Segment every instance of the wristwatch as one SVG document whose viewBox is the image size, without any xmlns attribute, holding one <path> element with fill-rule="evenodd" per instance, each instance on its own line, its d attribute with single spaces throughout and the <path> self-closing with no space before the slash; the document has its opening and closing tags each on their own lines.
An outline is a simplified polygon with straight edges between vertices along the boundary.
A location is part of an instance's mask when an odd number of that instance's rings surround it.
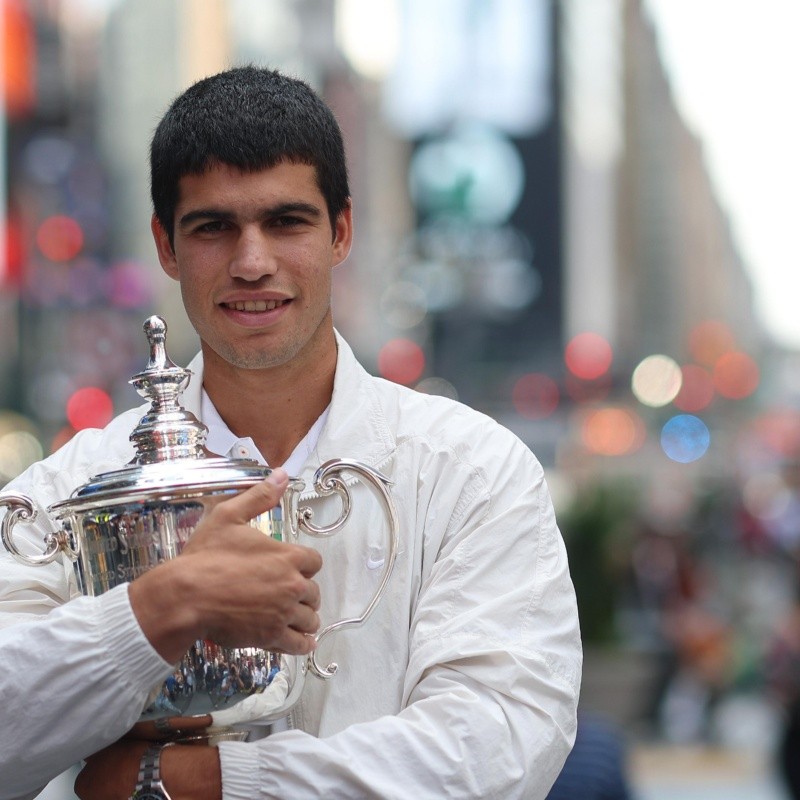
<svg viewBox="0 0 800 800">
<path fill-rule="evenodd" d="M 160 770 L 161 751 L 168 745 L 149 745 L 143 754 L 140 763 L 137 784 L 129 800 L 172 800 L 161 779 Z"/>
</svg>

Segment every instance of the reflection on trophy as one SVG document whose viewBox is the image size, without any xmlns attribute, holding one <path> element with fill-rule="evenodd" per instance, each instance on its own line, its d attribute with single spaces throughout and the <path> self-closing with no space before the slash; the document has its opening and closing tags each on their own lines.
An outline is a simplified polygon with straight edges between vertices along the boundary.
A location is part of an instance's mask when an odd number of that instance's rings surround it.
<svg viewBox="0 0 800 800">
<path fill-rule="evenodd" d="M 152 404 L 129 438 L 135 446 L 135 458 L 122 469 L 98 475 L 46 510 L 62 527 L 45 538 L 43 554 L 32 556 L 23 553 L 14 542 L 14 525 L 33 520 L 37 512 L 30 498 L 14 492 L 0 492 L 0 505 L 8 509 L 0 527 L 3 544 L 17 559 L 32 566 L 48 564 L 63 554 L 73 562 L 80 592 L 94 596 L 133 579 L 160 563 L 179 555 L 208 507 L 223 497 L 249 488 L 268 476 L 271 470 L 250 459 L 227 459 L 209 452 L 205 446 L 207 428 L 178 403 L 192 373 L 172 363 L 165 350 L 166 323 L 155 315 L 143 323 L 150 347 L 149 364 L 129 382 Z M 210 641 L 196 641 L 163 684 L 154 688 L 139 725 L 154 725 L 157 731 L 196 731 L 207 738 L 209 726 L 214 739 L 237 737 L 236 724 L 268 723 L 287 715 L 301 696 L 308 671 L 321 680 L 333 677 L 337 664 L 319 665 L 315 652 L 308 656 L 290 656 L 253 647 L 229 648 Z M 280 505 L 250 522 L 266 536 L 297 543 L 302 535 L 327 538 L 339 532 L 351 515 L 351 493 L 344 476 L 357 479 L 373 491 L 386 513 L 389 547 L 383 573 L 375 591 L 360 615 L 329 624 L 316 634 L 317 642 L 337 631 L 364 623 L 384 594 L 398 549 L 398 525 L 388 479 L 370 467 L 352 460 L 334 459 L 320 466 L 314 477 L 314 492 L 321 497 L 336 495 L 342 504 L 338 519 L 326 525 L 313 524 L 311 508 L 299 505 L 306 482 L 292 477 Z"/>
</svg>

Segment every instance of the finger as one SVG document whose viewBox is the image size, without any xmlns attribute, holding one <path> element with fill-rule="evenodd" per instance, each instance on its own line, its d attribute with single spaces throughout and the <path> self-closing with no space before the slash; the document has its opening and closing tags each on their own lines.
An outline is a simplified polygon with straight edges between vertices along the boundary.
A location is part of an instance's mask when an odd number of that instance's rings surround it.
<svg viewBox="0 0 800 800">
<path fill-rule="evenodd" d="M 304 605 L 300 605 L 294 614 L 291 622 L 288 627 L 293 630 L 303 634 L 313 634 L 317 632 L 320 626 L 320 620 L 318 615 L 311 607 Z"/>
<path fill-rule="evenodd" d="M 308 547 L 299 545 L 287 545 L 291 550 L 293 558 L 292 562 L 296 568 L 304 577 L 309 578 L 313 577 L 321 568 L 323 563 L 322 558 L 318 551 Z"/>
<path fill-rule="evenodd" d="M 321 602 L 320 590 L 318 584 L 314 581 L 308 580 L 306 590 L 300 598 L 300 602 L 315 611 L 319 610 Z"/>
<path fill-rule="evenodd" d="M 287 629 L 278 644 L 274 649 L 278 650 L 289 655 L 307 655 L 316 649 L 317 642 L 315 638 L 311 635 Z"/>
<path fill-rule="evenodd" d="M 247 523 L 256 516 L 278 505 L 281 497 L 288 485 L 288 475 L 283 469 L 274 469 L 267 478 L 235 496 L 220 503 L 214 510 L 218 515 L 223 514 L 234 522 Z"/>
</svg>

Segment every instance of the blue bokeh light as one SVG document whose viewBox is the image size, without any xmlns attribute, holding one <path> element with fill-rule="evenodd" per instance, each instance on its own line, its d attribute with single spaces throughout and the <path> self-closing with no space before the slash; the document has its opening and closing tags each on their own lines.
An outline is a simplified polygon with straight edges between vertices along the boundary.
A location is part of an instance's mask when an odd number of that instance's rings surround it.
<svg viewBox="0 0 800 800">
<path fill-rule="evenodd" d="M 699 418 L 693 415 L 684 414 L 673 417 L 664 425 L 661 435 L 661 445 L 664 452 L 671 460 L 681 463 L 689 463 L 702 457 L 707 451 L 710 445 L 710 432 L 705 423 Z"/>
</svg>

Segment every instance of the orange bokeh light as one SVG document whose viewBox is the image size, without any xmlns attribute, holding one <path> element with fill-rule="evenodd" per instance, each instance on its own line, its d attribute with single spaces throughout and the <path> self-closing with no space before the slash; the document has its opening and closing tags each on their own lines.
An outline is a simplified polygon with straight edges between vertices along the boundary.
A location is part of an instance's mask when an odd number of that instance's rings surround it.
<svg viewBox="0 0 800 800">
<path fill-rule="evenodd" d="M 733 351 L 724 354 L 718 359 L 713 372 L 714 385 L 719 394 L 730 399 L 741 399 L 752 395 L 758 387 L 760 380 L 760 372 L 757 364 L 749 355 L 738 351 Z"/>
<path fill-rule="evenodd" d="M 696 364 L 682 365 L 681 370 L 683 378 L 681 388 L 673 402 L 676 407 L 683 411 L 690 413 L 696 413 L 708 407 L 714 399 L 715 393 L 714 383 L 712 375 L 706 368 Z"/>
<path fill-rule="evenodd" d="M 565 349 L 564 359 L 567 367 L 572 374 L 583 380 L 594 380 L 607 373 L 611 365 L 613 358 L 612 348 L 607 340 L 598 334 L 590 332 L 586 332 L 577 335 L 570 340 Z"/>
<path fill-rule="evenodd" d="M 67 401 L 66 410 L 66 416 L 71 426 L 77 431 L 87 428 L 99 428 L 104 426 L 113 418 L 113 403 L 110 396 L 100 388 L 94 387 L 84 387 L 74 392 Z"/>
<path fill-rule="evenodd" d="M 50 451 L 51 453 L 55 452 L 68 442 L 76 433 L 76 430 L 70 425 L 65 425 L 56 433 L 51 442 L 50 447 Z"/>
<path fill-rule="evenodd" d="M 553 414 L 559 405 L 560 397 L 559 389 L 555 381 L 547 375 L 539 373 L 530 373 L 518 378 L 512 390 L 512 402 L 517 412 L 523 417 L 530 419 L 540 419 L 545 418 Z"/>
<path fill-rule="evenodd" d="M 83 247 L 84 237 L 83 230 L 77 221 L 71 217 L 60 215 L 55 215 L 43 220 L 36 233 L 36 243 L 41 253 L 47 258 L 53 261 L 60 262 L 70 261 L 80 253 Z"/>
<path fill-rule="evenodd" d="M 700 364 L 712 367 L 723 354 L 734 349 L 735 345 L 735 338 L 730 328 L 724 323 L 714 320 L 707 320 L 696 325 L 689 334 L 688 347 L 693 359 Z"/>
<path fill-rule="evenodd" d="M 425 355 L 421 347 L 409 339 L 399 338 L 388 341 L 378 352 L 378 370 L 383 377 L 394 382 L 406 385 L 410 385 L 419 380 L 425 369 Z"/>
<path fill-rule="evenodd" d="M 645 430 L 643 422 L 638 414 L 624 408 L 608 407 L 590 413 L 584 418 L 581 431 L 583 441 L 589 450 L 600 455 L 619 456 L 634 452 L 642 446 L 645 438 Z"/>
</svg>

